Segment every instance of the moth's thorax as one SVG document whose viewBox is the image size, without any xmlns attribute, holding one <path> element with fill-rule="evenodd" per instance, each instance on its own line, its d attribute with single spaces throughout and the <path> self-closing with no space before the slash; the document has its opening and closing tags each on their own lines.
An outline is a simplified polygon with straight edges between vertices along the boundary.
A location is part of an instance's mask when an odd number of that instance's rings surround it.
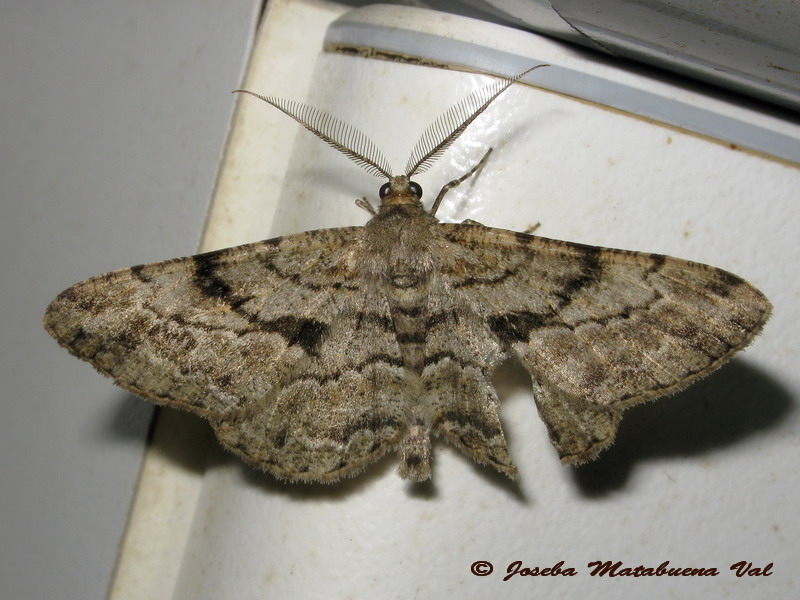
<svg viewBox="0 0 800 600">
<path fill-rule="evenodd" d="M 391 204 L 384 201 L 378 214 L 368 222 L 365 228 L 365 246 L 363 270 L 366 277 L 382 286 L 387 285 L 400 288 L 411 288 L 421 284 L 428 278 L 434 267 L 435 257 L 433 250 L 437 236 L 437 219 L 426 211 L 417 197 L 413 196 L 414 202 Z"/>
</svg>

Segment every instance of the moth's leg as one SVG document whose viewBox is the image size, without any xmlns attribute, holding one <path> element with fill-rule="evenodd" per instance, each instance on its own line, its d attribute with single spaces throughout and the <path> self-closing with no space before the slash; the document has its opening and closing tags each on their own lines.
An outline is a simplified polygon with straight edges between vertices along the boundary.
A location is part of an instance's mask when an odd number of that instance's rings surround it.
<svg viewBox="0 0 800 600">
<path fill-rule="evenodd" d="M 469 219 L 462 220 L 461 224 L 466 225 L 480 226 L 484 227 L 486 226 L 482 223 L 473 219 Z M 529 226 L 523 233 L 527 234 L 531 234 L 535 231 L 542 225 L 539 221 L 533 225 Z"/>
<path fill-rule="evenodd" d="M 480 226 L 484 227 L 486 226 L 482 223 L 473 219 L 469 219 L 462 220 L 461 224 L 466 225 Z M 539 221 L 533 225 L 529 226 L 523 233 L 527 234 L 531 234 L 535 231 L 542 225 Z"/>
<path fill-rule="evenodd" d="M 430 212 L 431 215 L 435 215 L 438 208 L 446 193 L 459 185 L 474 174 L 485 164 L 494 148 L 490 148 L 479 162 L 469 171 L 461 177 L 446 184 L 440 191 L 434 202 Z"/>
<path fill-rule="evenodd" d="M 523 233 L 528 234 L 533 234 L 541 225 L 540 221 L 534 224 L 525 229 Z"/>
<path fill-rule="evenodd" d="M 362 197 L 355 200 L 355 204 L 359 207 L 371 214 L 372 216 L 376 216 L 377 212 L 373 205 L 368 201 L 366 197 Z"/>
</svg>

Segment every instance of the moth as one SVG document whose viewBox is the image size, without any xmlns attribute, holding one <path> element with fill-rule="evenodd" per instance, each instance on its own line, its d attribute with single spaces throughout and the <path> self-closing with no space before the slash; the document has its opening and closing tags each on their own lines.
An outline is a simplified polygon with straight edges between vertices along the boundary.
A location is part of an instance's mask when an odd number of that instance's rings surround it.
<svg viewBox="0 0 800 600">
<path fill-rule="evenodd" d="M 356 474 L 388 452 L 399 453 L 399 476 L 419 482 L 431 478 L 432 437 L 439 436 L 479 463 L 517 478 L 499 417 L 500 405 L 490 379 L 496 366 L 513 356 L 530 372 L 536 404 L 562 463 L 589 462 L 612 442 L 625 408 L 677 391 L 718 368 L 759 333 L 771 312 L 770 302 L 753 285 L 721 269 L 661 255 L 595 247 L 483 226 L 477 222 L 439 223 L 435 214 L 445 194 L 475 172 L 485 159 L 464 176 L 444 186 L 428 211 L 421 202 L 422 189 L 411 177 L 428 169 L 479 115 L 529 70 L 473 93 L 444 113 L 422 134 L 402 175 L 394 175 L 382 153 L 362 132 L 324 112 L 299 103 L 249 93 L 274 106 L 372 174 L 384 178 L 377 210 L 363 199 L 359 204 L 373 214 L 366 226 L 311 231 L 212 252 L 119 270 L 78 283 L 61 293 L 46 309 L 45 328 L 61 345 L 130 392 L 159 404 L 189 411 L 208 419 L 222 445 L 250 464 L 288 481 L 331 482 Z"/>
</svg>

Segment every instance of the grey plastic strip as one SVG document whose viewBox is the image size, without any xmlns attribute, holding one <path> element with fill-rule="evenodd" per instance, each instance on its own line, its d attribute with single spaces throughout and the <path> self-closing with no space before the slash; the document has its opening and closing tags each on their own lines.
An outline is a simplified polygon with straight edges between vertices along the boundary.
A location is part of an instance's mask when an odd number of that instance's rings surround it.
<svg viewBox="0 0 800 600">
<path fill-rule="evenodd" d="M 512 75 L 540 62 L 550 62 L 551 68 L 538 70 L 527 79 L 539 87 L 603 105 L 672 126 L 691 131 L 728 143 L 760 152 L 800 164 L 800 128 L 777 111 L 756 104 L 757 110 L 704 94 L 691 81 L 659 72 L 653 92 L 626 83 L 592 75 L 553 60 L 549 50 L 555 42 L 546 39 L 542 55 L 516 54 L 488 46 L 402 28 L 364 22 L 361 9 L 347 14 L 333 23 L 328 30 L 325 41 L 326 47 L 372 49 L 431 62 L 499 75 Z M 728 113 L 691 104 L 688 98 L 711 97 L 712 103 L 723 103 L 736 108 Z M 680 100 L 662 93 L 665 81 L 686 96 L 688 100 Z M 614 59 L 598 58 L 605 72 Z M 505 28 L 494 24 L 486 23 L 495 35 Z M 648 76 L 648 69 L 638 67 L 636 74 L 639 78 Z M 536 38 L 536 34 L 523 34 L 516 30 L 509 30 L 514 36 L 527 35 Z M 748 114 L 768 117 L 764 119 L 747 119 Z M 770 114 L 778 114 L 774 119 L 769 118 Z M 581 56 L 581 62 L 585 64 L 586 58 Z M 410 10 L 399 6 L 397 10 Z"/>
</svg>

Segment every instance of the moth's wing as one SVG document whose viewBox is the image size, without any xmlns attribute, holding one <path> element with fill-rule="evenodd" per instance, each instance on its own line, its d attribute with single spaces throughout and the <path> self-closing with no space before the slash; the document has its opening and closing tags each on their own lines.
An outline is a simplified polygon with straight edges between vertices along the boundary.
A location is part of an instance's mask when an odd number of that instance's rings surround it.
<svg viewBox="0 0 800 600">
<path fill-rule="evenodd" d="M 370 290 L 359 277 L 357 267 L 362 258 L 362 227 L 309 232 L 180 259 L 125 269 L 90 279 L 66 290 L 49 305 L 45 320 L 46 330 L 73 354 L 89 362 L 121 386 L 156 403 L 188 410 L 209 419 L 223 445 L 255 465 L 289 480 L 330 481 L 353 474 L 394 447 L 402 427 L 402 363 L 385 297 Z"/>
<path fill-rule="evenodd" d="M 660 255 L 591 247 L 475 225 L 441 224 L 444 243 L 447 247 L 442 277 L 474 314 L 480 315 L 499 344 L 520 359 L 532 377 L 537 406 L 563 463 L 578 463 L 593 459 L 598 452 L 613 441 L 621 414 L 626 407 L 682 389 L 696 379 L 712 372 L 745 346 L 759 333 L 770 314 L 771 304 L 758 289 L 737 276 L 717 268 Z"/>
</svg>

